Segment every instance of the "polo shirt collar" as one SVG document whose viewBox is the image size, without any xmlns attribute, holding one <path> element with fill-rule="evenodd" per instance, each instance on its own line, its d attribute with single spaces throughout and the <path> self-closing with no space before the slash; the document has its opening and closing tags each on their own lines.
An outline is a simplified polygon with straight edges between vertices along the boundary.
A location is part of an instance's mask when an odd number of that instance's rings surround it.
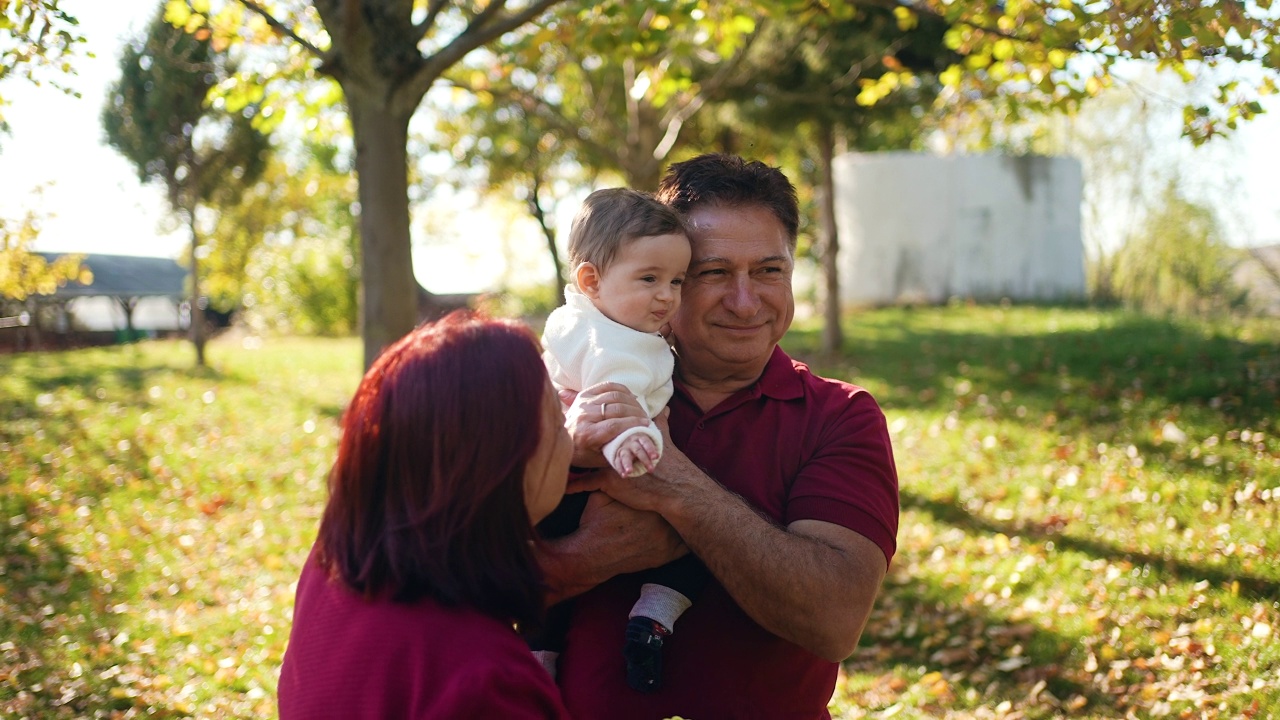
<svg viewBox="0 0 1280 720">
<path fill-rule="evenodd" d="M 759 388 L 759 393 L 776 400 L 788 400 L 800 398 L 803 394 L 803 381 L 792 360 L 779 346 L 775 346 L 772 354 L 759 380 L 750 389 Z"/>
<path fill-rule="evenodd" d="M 727 412 L 749 400 L 763 395 L 771 399 L 785 401 L 803 397 L 803 381 L 792 360 L 779 346 L 775 346 L 761 376 L 752 384 L 738 391 L 710 411 L 707 415 L 716 415 Z M 688 395 L 680 381 L 675 379 L 676 389 L 684 395 Z"/>
</svg>

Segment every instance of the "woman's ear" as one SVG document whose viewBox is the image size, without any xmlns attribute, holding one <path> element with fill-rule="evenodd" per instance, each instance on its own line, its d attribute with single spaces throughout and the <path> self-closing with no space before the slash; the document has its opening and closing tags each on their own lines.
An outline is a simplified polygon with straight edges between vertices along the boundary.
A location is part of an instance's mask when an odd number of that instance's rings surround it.
<svg viewBox="0 0 1280 720">
<path fill-rule="evenodd" d="M 575 270 L 575 281 L 578 288 L 582 293 L 592 299 L 598 299 L 599 295 L 601 276 L 602 275 L 594 264 L 590 262 L 582 262 Z"/>
</svg>

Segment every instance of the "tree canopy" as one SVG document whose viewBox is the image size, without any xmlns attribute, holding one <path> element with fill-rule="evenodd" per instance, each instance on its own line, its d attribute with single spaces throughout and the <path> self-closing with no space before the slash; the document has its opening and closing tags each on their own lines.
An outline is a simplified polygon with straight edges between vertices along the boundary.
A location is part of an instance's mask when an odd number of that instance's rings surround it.
<svg viewBox="0 0 1280 720">
<path fill-rule="evenodd" d="M 263 171 L 269 140 L 253 126 L 249 108 L 229 113 L 205 101 L 211 88 L 229 73 L 229 58 L 214 49 L 209 32 L 187 33 L 166 21 L 162 10 L 152 21 L 144 37 L 125 48 L 120 60 L 120 77 L 110 90 L 101 116 L 108 142 L 134 164 L 142 181 L 158 181 L 163 185 L 172 211 L 184 217 L 190 230 L 191 298 L 192 335 L 198 365 L 204 365 L 203 298 L 199 284 L 200 235 L 197 211 L 203 203 L 234 204 L 248 185 Z"/>
<path fill-rule="evenodd" d="M 337 82 L 353 133 L 359 198 L 362 287 L 361 329 L 367 366 L 385 346 L 411 329 L 416 322 L 418 285 L 413 273 L 410 243 L 408 176 L 408 125 L 428 89 L 450 68 L 471 52 L 517 31 L 563 0 L 464 2 L 393 0 L 385 2 L 342 2 L 338 0 L 281 3 L 270 8 L 254 0 L 240 0 L 211 7 L 209 0 L 170 0 L 167 5 L 168 20 L 193 32 L 210 29 L 214 44 L 240 43 L 246 37 L 259 44 L 279 49 L 275 60 L 257 68 L 257 81 L 265 87 L 323 77 Z"/>
<path fill-rule="evenodd" d="M 47 82 L 66 92 L 79 95 L 62 82 L 64 77 L 75 74 L 72 61 L 85 38 L 80 34 L 78 20 L 60 7 L 60 0 L 0 0 L 0 84 L 14 76 L 38 84 Z M 3 110 L 6 100 L 0 88 L 0 130 L 6 129 Z"/>
<path fill-rule="evenodd" d="M 885 53 L 862 65 L 845 58 L 824 69 L 847 80 L 856 107 L 884 106 L 998 121 L 1044 111 L 1071 110 L 1114 82 L 1129 61 L 1149 62 L 1213 88 L 1185 109 L 1185 133 L 1198 143 L 1230 131 L 1259 112 L 1258 97 L 1275 90 L 1280 55 L 1272 0 L 1174 3 L 1061 0 L 757 0 L 741 3 L 676 0 L 662 4 L 547 0 L 477 2 L 410 0 L 382 2 L 215 0 L 168 0 L 167 18 L 190 32 L 208 31 L 215 46 L 248 43 L 258 59 L 217 89 L 229 104 L 261 102 L 267 106 L 258 122 L 278 122 L 285 104 L 308 110 L 341 100 L 351 125 L 359 190 L 363 330 L 366 361 L 416 322 L 415 284 L 410 253 L 407 128 L 428 90 L 444 77 L 474 93 L 472 103 L 490 116 L 471 131 L 507 128 L 490 136 L 494 169 L 514 158 L 500 149 L 515 141 L 544 163 L 574 163 L 593 170 L 611 163 L 624 182 L 647 188 L 688 137 L 715 138 L 725 114 L 706 111 L 716 102 L 726 102 L 730 83 L 769 25 L 805 16 L 830 27 L 871 12 L 888 19 Z M 926 22 L 944 28 L 941 46 L 951 57 L 945 67 L 920 68 L 903 61 L 895 31 L 905 37 Z M 924 72 L 930 75 L 928 98 L 919 93 Z M 516 179 L 511 172 L 499 170 L 494 178 Z M 865 137 L 871 125 L 849 127 Z M 535 176 L 523 176 L 526 195 Z"/>
<path fill-rule="evenodd" d="M 0 216 L 0 300 L 23 301 L 32 296 L 53 294 L 60 287 L 69 282 L 77 282 L 87 285 L 92 283 L 93 276 L 88 267 L 82 264 L 84 256 L 75 254 L 63 255 L 50 262 L 43 256 L 31 252 L 29 248 L 39 234 L 40 218 L 36 212 L 29 209 L 20 221 L 14 222 Z"/>
</svg>

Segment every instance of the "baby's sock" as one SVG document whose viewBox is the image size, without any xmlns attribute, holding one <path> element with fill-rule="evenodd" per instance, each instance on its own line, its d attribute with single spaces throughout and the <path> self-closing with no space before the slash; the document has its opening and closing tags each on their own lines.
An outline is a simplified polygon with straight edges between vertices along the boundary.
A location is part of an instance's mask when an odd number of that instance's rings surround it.
<svg viewBox="0 0 1280 720">
<path fill-rule="evenodd" d="M 548 650 L 533 650 L 532 653 L 537 661 L 544 667 L 554 680 L 556 677 L 556 668 L 559 652 Z"/>
<path fill-rule="evenodd" d="M 668 631 L 673 631 L 676 620 L 691 606 L 692 602 L 683 594 L 669 587 L 652 583 L 645 583 L 641 589 L 641 595 L 629 613 L 629 618 L 644 617 L 657 621 Z"/>
</svg>

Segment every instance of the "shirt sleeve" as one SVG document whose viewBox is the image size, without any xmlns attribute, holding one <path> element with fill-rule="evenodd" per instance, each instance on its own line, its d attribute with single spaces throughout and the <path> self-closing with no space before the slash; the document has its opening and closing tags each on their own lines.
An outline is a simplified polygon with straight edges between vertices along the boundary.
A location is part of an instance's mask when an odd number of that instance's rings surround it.
<svg viewBox="0 0 1280 720">
<path fill-rule="evenodd" d="M 855 531 L 874 542 L 883 551 L 887 565 L 895 554 L 899 511 L 898 482 L 887 425 L 883 413 L 871 395 L 864 390 L 849 386 L 849 391 L 830 402 L 823 415 L 830 418 L 820 433 L 813 452 L 798 474 L 788 494 L 785 523 L 806 519 L 829 522 Z"/>
</svg>

